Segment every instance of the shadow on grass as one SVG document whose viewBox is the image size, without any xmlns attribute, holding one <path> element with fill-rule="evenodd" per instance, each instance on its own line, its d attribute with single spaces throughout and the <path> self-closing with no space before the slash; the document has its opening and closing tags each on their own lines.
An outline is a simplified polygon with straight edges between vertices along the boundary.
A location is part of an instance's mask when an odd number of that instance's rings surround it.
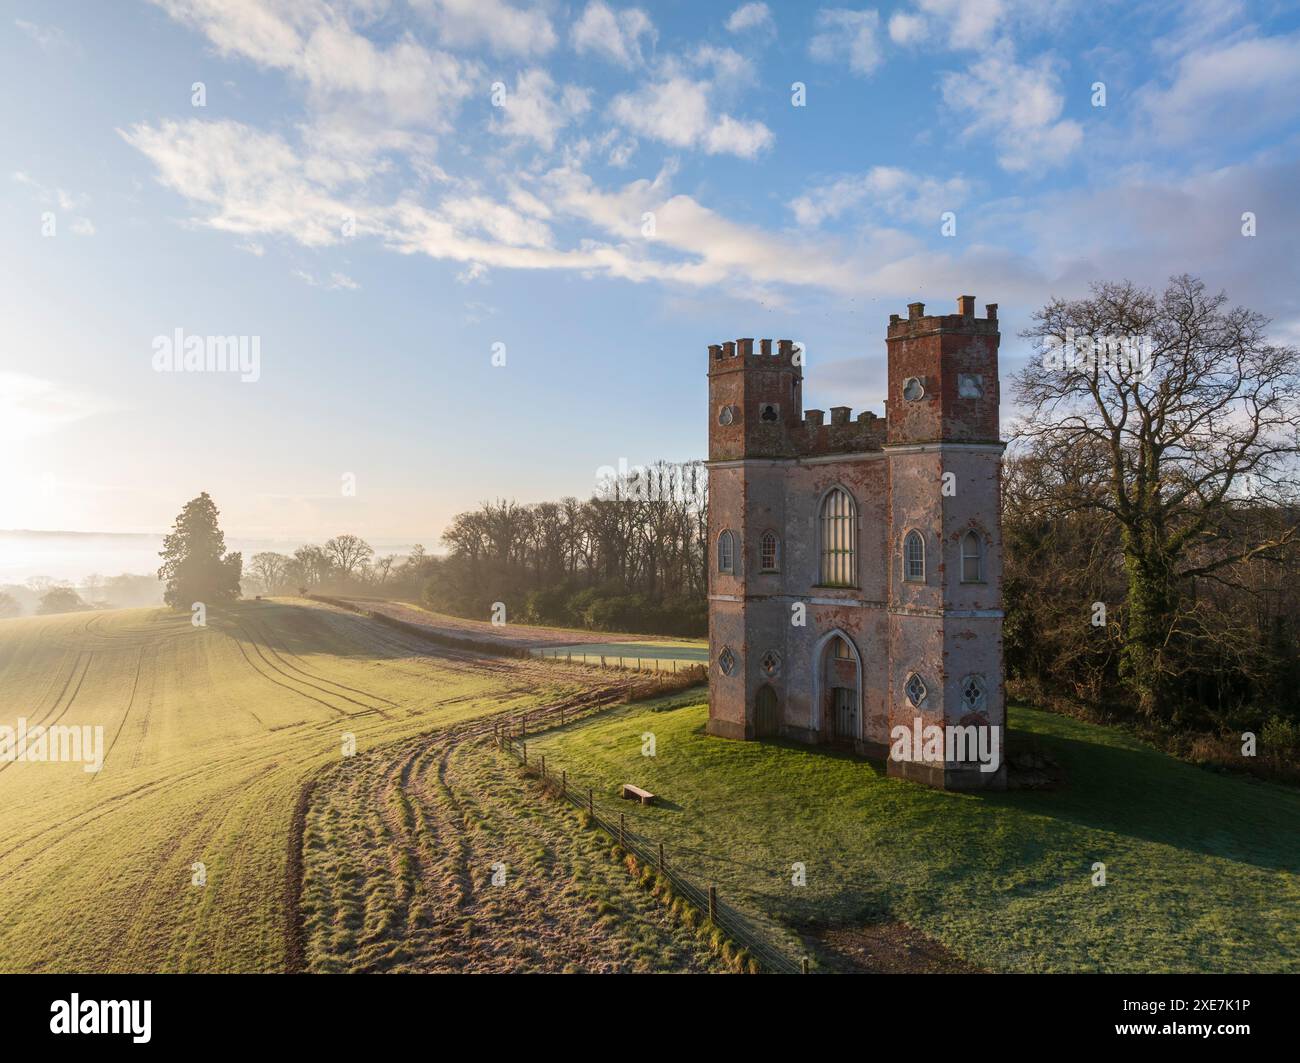
<svg viewBox="0 0 1300 1063">
<path fill-rule="evenodd" d="M 979 799 L 992 806 L 1004 806 L 1093 828 L 1272 870 L 1300 871 L 1300 791 L 1242 775 L 1220 775 L 1181 761 L 1131 740 L 1099 742 L 1064 735 L 1033 732 L 1034 739 L 1062 764 L 1070 783 L 1058 791 L 1019 791 L 979 794 Z"/>
</svg>

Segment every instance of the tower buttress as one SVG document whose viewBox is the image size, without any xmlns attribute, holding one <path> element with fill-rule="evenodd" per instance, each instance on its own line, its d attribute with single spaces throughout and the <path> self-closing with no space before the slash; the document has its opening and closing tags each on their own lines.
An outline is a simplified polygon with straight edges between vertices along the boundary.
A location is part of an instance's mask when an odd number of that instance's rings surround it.
<svg viewBox="0 0 1300 1063">
<path fill-rule="evenodd" d="M 1005 723 L 1002 647 L 1000 492 L 1000 465 L 997 306 L 989 304 L 985 318 L 974 317 L 974 296 L 960 296 L 955 315 L 925 315 L 923 303 L 910 303 L 908 318 L 891 315 L 888 331 L 887 459 L 889 492 L 889 726 L 955 726 L 990 726 L 998 749 L 999 770 L 983 773 L 969 763 L 945 756 L 941 763 L 890 760 L 889 772 L 946 788 L 1000 788 L 1006 784 L 1002 747 Z"/>
</svg>

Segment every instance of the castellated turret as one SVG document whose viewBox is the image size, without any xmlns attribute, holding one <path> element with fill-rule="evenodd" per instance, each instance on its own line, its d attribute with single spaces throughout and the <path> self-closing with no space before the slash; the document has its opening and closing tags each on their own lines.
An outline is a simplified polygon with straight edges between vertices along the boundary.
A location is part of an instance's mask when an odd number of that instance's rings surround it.
<svg viewBox="0 0 1300 1063">
<path fill-rule="evenodd" d="M 921 302 L 890 318 L 886 337 L 888 394 L 883 417 L 837 405 L 826 412 L 802 409 L 802 350 L 788 340 L 737 340 L 709 346 L 709 473 L 710 733 L 750 740 L 778 735 L 810 743 L 842 745 L 866 756 L 886 757 L 891 773 L 949 789 L 1005 786 L 1001 750 L 1005 719 L 1001 635 L 1000 465 L 997 306 L 976 318 L 974 296 L 960 296 L 955 315 L 927 315 Z M 962 747 L 937 757 L 899 756 L 898 729 L 969 729 L 983 736 L 982 758 Z"/>
</svg>

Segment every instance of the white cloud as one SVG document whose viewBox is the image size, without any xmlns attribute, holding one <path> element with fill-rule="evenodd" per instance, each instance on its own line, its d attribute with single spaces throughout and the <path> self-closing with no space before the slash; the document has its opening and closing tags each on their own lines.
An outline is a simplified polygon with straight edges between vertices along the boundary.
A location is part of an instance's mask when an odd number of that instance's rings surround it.
<svg viewBox="0 0 1300 1063">
<path fill-rule="evenodd" d="M 56 207 L 67 215 L 69 228 L 74 235 L 83 236 L 95 235 L 95 228 L 90 219 L 77 213 L 84 210 L 89 204 L 90 200 L 88 195 L 67 190 L 63 188 L 46 186 L 23 171 L 15 171 L 12 175 L 13 181 L 31 189 L 41 204 Z M 59 220 L 56 215 L 56 225 Z"/>
<path fill-rule="evenodd" d="M 890 18 L 888 28 L 891 40 L 905 46 L 933 42 L 955 50 L 985 48 L 1000 33 L 1011 35 L 1017 23 L 1037 27 L 1063 19 L 1075 0 L 915 0 L 912 10 L 899 10 Z"/>
<path fill-rule="evenodd" d="M 710 104 L 711 82 L 693 80 L 680 75 L 673 75 L 647 85 L 637 92 L 621 94 L 611 102 L 611 114 L 623 127 L 678 148 L 701 147 L 710 154 L 733 154 L 750 159 L 773 144 L 774 136 L 762 122 L 738 120 L 726 114 L 714 116 Z"/>
<path fill-rule="evenodd" d="M 0 439 L 16 441 L 50 433 L 64 426 L 113 409 L 112 404 L 103 399 L 67 388 L 52 381 L 17 372 L 0 371 Z"/>
<path fill-rule="evenodd" d="M 118 134 L 153 162 L 161 184 L 210 211 L 203 222 L 212 228 L 242 235 L 283 235 L 311 247 L 334 245 L 343 239 L 345 219 L 352 219 L 358 235 L 379 232 L 377 220 L 326 185 L 311 156 L 301 157 L 284 139 L 231 120 L 208 122 L 192 119 L 184 122 L 164 121 L 154 127 L 144 122 Z"/>
<path fill-rule="evenodd" d="M 698 47 L 690 54 L 690 61 L 695 65 L 710 71 L 715 79 L 720 78 L 733 85 L 740 80 L 752 80 L 754 73 L 753 65 L 737 51 L 728 47 L 719 47 L 705 44 Z"/>
<path fill-rule="evenodd" d="M 16 19 L 14 25 L 34 41 L 47 54 L 53 55 L 63 51 L 80 51 L 66 36 L 58 26 L 45 26 L 21 19 Z"/>
<path fill-rule="evenodd" d="M 1203 137 L 1218 140 L 1252 135 L 1294 120 L 1300 89 L 1300 33 L 1282 37 L 1247 37 L 1227 43 L 1215 42 L 1181 56 L 1168 87 L 1147 86 L 1137 95 L 1153 136 L 1163 143 L 1188 143 Z"/>
<path fill-rule="evenodd" d="M 658 37 L 650 17 L 640 8 L 630 8 L 616 12 L 600 0 L 591 0 L 573 27 L 572 34 L 573 45 L 578 54 L 595 53 L 625 67 L 640 66 L 644 61 L 641 43 L 643 37 L 651 45 Z"/>
<path fill-rule="evenodd" d="M 547 53 L 555 46 L 557 39 L 549 18 L 544 11 L 522 9 L 499 0 L 413 0 L 413 5 L 424 12 L 436 26 L 445 46 L 463 48 L 485 43 L 494 53 L 526 56 Z"/>
<path fill-rule="evenodd" d="M 767 4 L 762 2 L 753 2 L 744 4 L 733 11 L 725 23 L 726 29 L 733 33 L 740 33 L 758 28 L 769 29 L 773 26 L 771 12 Z"/>
<path fill-rule="evenodd" d="M 326 276 L 317 279 L 315 275 L 299 269 L 293 269 L 292 274 L 309 285 L 327 290 L 357 290 L 360 286 L 357 282 L 347 275 L 341 272 L 332 272 Z"/>
<path fill-rule="evenodd" d="M 305 85 L 317 110 L 361 110 L 368 120 L 439 131 L 448 129 L 462 101 L 473 92 L 480 72 L 479 65 L 424 46 L 408 33 L 383 48 L 353 29 L 340 9 L 324 0 L 263 0 L 153 0 L 174 18 L 203 32 L 221 55 L 239 55 L 263 67 L 286 71 Z"/>
<path fill-rule="evenodd" d="M 569 85 L 557 94 L 554 80 L 543 70 L 536 68 L 519 73 L 513 90 L 505 94 L 500 107 L 503 117 L 492 124 L 493 130 L 504 135 L 530 139 L 548 151 L 553 148 L 558 131 L 591 109 L 589 90 Z"/>
<path fill-rule="evenodd" d="M 888 25 L 888 29 L 891 40 L 899 44 L 908 45 L 917 43 L 926 36 L 928 29 L 927 21 L 919 15 L 898 12 L 891 17 Z"/>
<path fill-rule="evenodd" d="M 816 226 L 861 206 L 867 212 L 920 223 L 932 223 L 936 231 L 943 211 L 956 209 L 964 203 L 970 192 L 970 183 L 960 176 L 947 179 L 941 179 L 913 174 L 899 168 L 878 166 L 862 174 L 841 176 L 818 185 L 791 202 L 790 207 L 800 225 Z"/>
<path fill-rule="evenodd" d="M 1002 42 L 976 59 L 964 73 L 947 73 L 941 81 L 944 102 L 967 117 L 966 136 L 992 136 L 998 147 L 998 163 L 1007 171 L 1039 170 L 1061 165 L 1082 142 L 1082 129 L 1078 122 L 1060 117 L 1065 105 L 1052 57 L 1043 56 L 1031 63 L 1017 63 L 1007 42 Z"/>
<path fill-rule="evenodd" d="M 737 120 L 724 113 L 709 130 L 704 142 L 708 154 L 731 154 L 743 158 L 753 158 L 772 144 L 774 137 L 770 130 L 760 122 Z"/>
<path fill-rule="evenodd" d="M 822 9 L 817 12 L 815 26 L 817 31 L 810 41 L 809 53 L 813 58 L 826 62 L 847 61 L 850 71 L 861 76 L 867 76 L 879 66 L 883 58 L 878 40 L 879 14 L 874 10 Z"/>
</svg>

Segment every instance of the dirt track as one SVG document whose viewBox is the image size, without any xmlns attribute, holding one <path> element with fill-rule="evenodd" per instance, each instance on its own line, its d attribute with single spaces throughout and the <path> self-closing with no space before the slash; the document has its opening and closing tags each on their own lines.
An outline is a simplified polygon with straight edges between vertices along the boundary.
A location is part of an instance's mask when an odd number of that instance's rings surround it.
<svg viewBox="0 0 1300 1063">
<path fill-rule="evenodd" d="M 721 962 L 688 931 L 674 923 L 663 906 L 634 883 L 623 866 L 611 859 L 609 839 L 596 831 L 582 830 L 562 806 L 544 797 L 492 743 L 493 719 L 479 719 L 449 730 L 413 738 L 342 762 L 321 774 L 306 793 L 301 811 L 301 892 L 290 900 L 299 911 L 289 942 L 290 964 L 310 971 L 521 972 L 713 971 L 723 969 Z M 609 682 L 599 673 L 586 672 L 590 689 L 528 714 L 530 728 L 625 701 L 628 681 Z M 554 666 L 496 658 L 489 667 L 518 670 L 522 682 L 539 667 L 554 675 Z M 466 664 L 468 655 L 446 651 Z"/>
</svg>

